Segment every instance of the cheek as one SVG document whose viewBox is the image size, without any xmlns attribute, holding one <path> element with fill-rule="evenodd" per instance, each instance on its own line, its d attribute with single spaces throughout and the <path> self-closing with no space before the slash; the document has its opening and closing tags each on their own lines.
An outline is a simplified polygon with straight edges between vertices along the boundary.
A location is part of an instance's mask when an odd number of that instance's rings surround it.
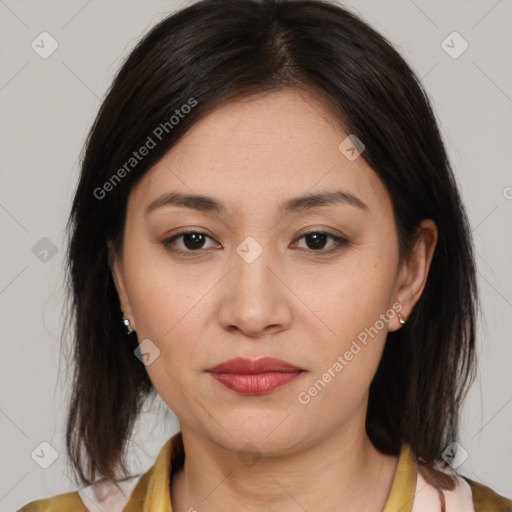
<svg viewBox="0 0 512 512">
<path fill-rule="evenodd" d="M 395 311 L 391 308 L 389 303 L 393 288 L 394 262 L 392 251 L 385 258 L 375 250 L 362 250 L 343 261 L 343 265 L 338 266 L 335 272 L 328 272 L 324 275 L 317 275 L 311 286 L 306 286 L 304 282 L 297 294 L 304 298 L 305 302 L 317 316 L 316 322 L 324 334 L 317 336 L 311 356 L 313 371 L 312 382 L 318 381 L 317 389 L 323 397 L 319 401 L 339 402 L 341 396 L 344 402 L 357 402 L 364 396 L 377 369 L 385 343 L 389 325 L 395 316 Z"/>
<path fill-rule="evenodd" d="M 155 275 L 147 275 L 146 279 L 134 285 L 134 294 L 133 309 L 137 324 L 137 333 L 139 341 L 148 338 L 157 345 L 168 369 L 172 372 L 176 371 L 191 370 L 199 365 L 199 357 L 201 353 L 200 341 L 204 331 L 204 323 L 209 314 L 207 301 L 201 298 L 205 295 L 200 290 L 190 287 L 183 290 L 183 283 L 179 280 L 159 277 L 155 280 Z"/>
<path fill-rule="evenodd" d="M 172 411 L 180 411 L 180 417 L 187 417 L 187 411 L 191 410 L 190 397 L 186 390 L 190 390 L 194 387 L 193 377 L 202 369 L 205 349 L 201 345 L 201 336 L 204 330 L 200 323 L 207 313 L 205 309 L 207 303 L 200 300 L 202 295 L 196 287 L 188 285 L 183 275 L 157 265 L 150 258 L 146 258 L 144 263 L 133 261 L 131 277 L 128 283 L 131 303 L 136 324 L 139 344 L 151 342 L 150 347 L 158 355 L 146 368 L 147 374 L 158 394 Z"/>
<path fill-rule="evenodd" d="M 158 340 L 163 340 L 187 314 L 198 300 L 197 293 L 197 283 L 192 275 L 187 275 L 187 271 L 173 264 L 170 258 L 163 249 L 153 242 L 149 242 L 140 235 L 140 243 L 136 243 L 135 237 L 127 239 L 125 263 L 128 292 L 137 327 L 137 332 L 146 337 Z"/>
<path fill-rule="evenodd" d="M 211 271 L 201 270 L 195 264 L 179 265 L 173 264 L 170 258 L 163 252 L 150 245 L 144 246 L 140 244 L 131 247 L 132 253 L 126 252 L 127 287 L 136 324 L 139 343 L 148 338 L 158 348 L 160 357 L 152 364 L 146 367 L 148 373 L 156 388 L 165 384 L 165 393 L 169 392 L 168 382 L 172 382 L 174 377 L 187 386 L 191 384 L 186 380 L 205 369 L 205 360 L 211 361 L 211 340 L 205 339 L 205 333 L 211 324 L 213 307 L 211 301 L 214 294 L 210 293 L 215 287 L 224 272 L 219 275 Z M 171 389 L 180 389 L 175 384 Z"/>
<path fill-rule="evenodd" d="M 310 279 L 303 277 L 295 280 L 294 290 L 323 322 L 326 332 L 331 334 L 331 338 L 338 340 L 337 348 L 342 348 L 350 340 L 356 337 L 367 328 L 373 326 L 380 316 L 389 309 L 389 304 L 393 289 L 393 280 L 395 269 L 392 254 L 387 256 L 372 250 L 360 250 L 350 254 L 339 264 L 316 274 Z"/>
</svg>

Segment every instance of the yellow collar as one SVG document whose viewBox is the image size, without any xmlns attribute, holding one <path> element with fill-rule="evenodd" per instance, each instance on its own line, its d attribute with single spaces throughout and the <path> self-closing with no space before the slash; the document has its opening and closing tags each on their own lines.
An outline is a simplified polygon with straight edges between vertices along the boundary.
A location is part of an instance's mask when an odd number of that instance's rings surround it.
<svg viewBox="0 0 512 512">
<path fill-rule="evenodd" d="M 417 460 L 409 445 L 404 443 L 401 447 L 398 463 L 390 493 L 383 512 L 411 512 L 414 500 L 417 476 Z"/>
<path fill-rule="evenodd" d="M 154 464 L 148 471 L 141 476 L 128 502 L 122 512 L 152 512 L 156 510 L 160 512 L 172 512 L 169 484 L 172 465 L 178 458 L 183 456 L 183 445 L 181 431 L 171 437 L 162 447 Z M 417 463 L 415 455 L 407 444 L 402 444 L 397 467 L 390 493 L 383 512 L 411 512 L 415 493 Z"/>
</svg>

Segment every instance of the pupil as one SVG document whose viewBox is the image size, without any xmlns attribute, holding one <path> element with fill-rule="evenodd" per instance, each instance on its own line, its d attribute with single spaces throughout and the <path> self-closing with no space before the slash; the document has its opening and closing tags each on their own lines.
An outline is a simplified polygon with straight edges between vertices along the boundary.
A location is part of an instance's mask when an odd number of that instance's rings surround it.
<svg viewBox="0 0 512 512">
<path fill-rule="evenodd" d="M 185 245 L 188 249 L 200 249 L 205 240 L 201 240 L 202 237 L 203 239 L 203 235 L 198 233 L 191 233 L 184 235 L 183 241 Z"/>
<path fill-rule="evenodd" d="M 313 247 L 311 247 L 311 244 L 308 244 L 311 248 L 316 249 L 320 248 L 320 250 L 325 242 L 326 235 L 324 234 L 312 234 L 307 236 L 310 240 L 314 239 L 313 243 Z M 317 246 L 319 243 L 320 247 Z"/>
</svg>

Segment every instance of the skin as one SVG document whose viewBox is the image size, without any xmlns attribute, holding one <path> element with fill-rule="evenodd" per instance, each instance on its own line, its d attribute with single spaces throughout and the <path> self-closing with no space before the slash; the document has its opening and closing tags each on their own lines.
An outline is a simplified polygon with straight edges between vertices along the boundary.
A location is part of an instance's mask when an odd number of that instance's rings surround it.
<svg viewBox="0 0 512 512">
<path fill-rule="evenodd" d="M 390 193 L 362 157 L 350 162 L 337 147 L 348 136 L 319 99 L 303 91 L 284 89 L 223 105 L 198 122 L 134 187 L 129 196 L 122 254 L 113 256 L 112 271 L 122 308 L 140 342 L 149 338 L 161 353 L 146 369 L 157 392 L 179 419 L 186 455 L 184 468 L 171 481 L 172 509 L 178 512 L 194 507 L 201 512 L 228 510 L 265 511 L 382 511 L 390 491 L 398 458 L 379 453 L 364 430 L 369 385 L 377 369 L 388 332 L 402 327 L 395 315 L 307 405 L 297 401 L 298 394 L 311 386 L 350 348 L 352 341 L 398 301 L 406 318 L 422 294 L 437 239 L 436 225 L 428 218 L 420 224 L 420 238 L 408 260 L 399 263 L 397 238 Z M 243 395 L 225 388 L 204 370 L 238 355 L 252 359 L 268 356 L 279 357 L 305 370 L 297 379 L 264 395 Z M 341 203 L 283 215 L 277 211 L 282 202 L 295 196 L 342 189 L 366 203 L 368 210 Z M 226 213 L 202 212 L 176 205 L 162 207 L 145 216 L 143 211 L 152 200 L 169 191 L 209 195 L 226 204 Z M 194 254 L 190 257 L 172 252 L 161 243 L 178 232 L 194 229 L 207 234 L 203 242 L 182 236 L 170 246 Z M 264 251 L 249 264 L 235 250 L 248 235 L 254 238 Z M 325 232 L 346 237 L 350 243 L 322 256 L 335 243 L 302 236 L 306 232 Z M 256 447 L 261 458 L 249 468 L 237 455 L 248 441 Z"/>
</svg>

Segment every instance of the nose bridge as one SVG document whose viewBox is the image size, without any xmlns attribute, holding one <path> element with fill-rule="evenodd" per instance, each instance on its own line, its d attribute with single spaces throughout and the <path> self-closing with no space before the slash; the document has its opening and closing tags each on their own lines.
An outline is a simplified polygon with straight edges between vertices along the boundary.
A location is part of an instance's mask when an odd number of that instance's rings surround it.
<svg viewBox="0 0 512 512">
<path fill-rule="evenodd" d="M 239 283 L 242 292 L 250 291 L 254 294 L 265 293 L 270 286 L 270 282 L 272 275 L 268 268 L 272 265 L 271 252 L 268 245 L 264 248 L 251 239 L 241 243 L 236 250 L 236 256 L 234 256 L 235 265 L 233 278 Z"/>
<path fill-rule="evenodd" d="M 266 303 L 272 302 L 273 295 L 272 290 L 274 283 L 271 282 L 274 278 L 268 267 L 273 266 L 271 250 L 268 243 L 260 237 L 260 242 L 250 235 L 239 244 L 233 256 L 234 268 L 232 277 L 239 299 L 246 296 L 255 300 L 259 300 L 258 295 L 263 295 L 267 298 Z"/>
<path fill-rule="evenodd" d="M 290 314 L 281 284 L 274 274 L 276 263 L 273 257 L 272 251 L 263 240 L 261 244 L 254 237 L 248 237 L 241 242 L 232 255 L 232 270 L 229 274 L 228 280 L 227 293 L 224 297 L 220 312 L 220 320 L 225 327 L 236 326 L 247 334 L 256 335 L 271 326 L 278 326 L 282 327 L 289 322 Z"/>
</svg>

